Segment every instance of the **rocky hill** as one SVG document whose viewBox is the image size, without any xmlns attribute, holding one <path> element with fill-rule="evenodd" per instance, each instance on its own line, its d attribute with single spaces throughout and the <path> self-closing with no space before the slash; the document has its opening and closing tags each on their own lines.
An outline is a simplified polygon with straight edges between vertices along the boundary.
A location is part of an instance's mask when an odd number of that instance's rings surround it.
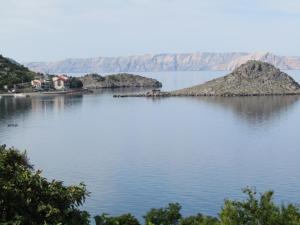
<svg viewBox="0 0 300 225">
<path fill-rule="evenodd" d="M 79 78 L 82 82 L 84 88 L 92 89 L 105 88 L 113 88 L 134 87 L 151 87 L 155 88 L 163 86 L 160 82 L 154 79 L 144 77 L 137 75 L 123 73 L 121 74 L 117 74 L 105 76 L 103 76 L 96 74 L 89 74 Z"/>
<path fill-rule="evenodd" d="M 257 96 L 280 95 L 296 95 L 300 94 L 300 85 L 286 73 L 282 72 L 271 64 L 259 61 L 251 60 L 237 68 L 231 73 L 227 75 L 207 82 L 203 84 L 197 85 L 192 87 L 170 92 L 162 92 L 158 90 L 153 90 L 149 92 L 140 94 L 134 94 L 114 95 L 114 97 L 159 97 L 182 96 Z"/>
<path fill-rule="evenodd" d="M 270 63 L 281 69 L 300 69 L 300 57 L 292 57 L 280 56 L 267 52 L 256 53 L 197 53 L 175 54 L 166 54 L 146 55 L 122 57 L 103 57 L 80 59 L 70 59 L 54 62 L 35 62 L 24 64 L 34 71 L 50 73 L 100 73 L 123 72 L 131 72 L 176 71 L 187 71 L 210 70 L 232 70 L 249 60 L 257 60 Z"/>
<path fill-rule="evenodd" d="M 206 83 L 176 91 L 170 93 L 171 95 L 198 96 L 237 96 L 260 95 L 283 95 L 300 94 L 300 86 L 295 80 L 285 73 L 281 71 L 272 65 L 261 61 L 250 60 L 236 69 L 231 73 L 229 75 L 206 82 Z"/>
<path fill-rule="evenodd" d="M 0 54 L 0 91 L 3 90 L 5 85 L 9 87 L 14 86 L 12 85 L 17 84 L 29 82 L 37 75 L 36 73 L 31 71 L 27 68 L 18 63 L 11 59 L 4 57 Z"/>
</svg>

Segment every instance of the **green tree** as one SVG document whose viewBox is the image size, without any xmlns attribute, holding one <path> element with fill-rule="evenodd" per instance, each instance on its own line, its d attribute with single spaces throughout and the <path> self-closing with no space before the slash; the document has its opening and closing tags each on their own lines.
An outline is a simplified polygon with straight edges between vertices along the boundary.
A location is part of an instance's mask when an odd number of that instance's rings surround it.
<svg viewBox="0 0 300 225">
<path fill-rule="evenodd" d="M 82 205 L 88 193 L 83 183 L 75 186 L 64 186 L 63 182 L 54 180 L 50 181 L 41 176 L 41 171 L 35 171 L 28 161 L 26 153 L 21 153 L 17 150 L 13 148 L 7 149 L 4 145 L 0 147 L 0 224 L 27 225 L 43 225 L 41 224 L 56 225 L 60 224 L 69 225 L 85 225 L 89 224 L 89 214 L 85 211 L 81 211 L 78 207 Z"/>
<path fill-rule="evenodd" d="M 184 218 L 182 218 L 180 222 L 180 225 L 220 225 L 220 221 L 217 218 L 209 216 L 204 216 L 201 214 L 199 214 L 195 216 L 191 216 Z"/>
<path fill-rule="evenodd" d="M 145 221 L 144 225 L 300 225 L 300 208 L 292 204 L 278 206 L 274 203 L 273 198 L 274 193 L 270 191 L 258 195 L 255 189 L 247 188 L 242 191 L 247 195 L 246 199 L 241 201 L 225 200 L 223 208 L 222 208 L 218 218 L 216 217 L 207 216 L 200 214 L 194 216 L 182 217 L 180 212 L 181 206 L 177 203 L 170 203 L 166 208 L 151 209 L 144 217 Z M 139 225 L 137 220 L 129 214 L 117 217 L 110 217 L 105 214 L 101 214 L 103 215 L 95 217 L 97 225 L 119 225 L 124 224 Z M 119 219 L 124 217 L 124 220 Z M 132 218 L 135 220 L 128 220 Z"/>
<path fill-rule="evenodd" d="M 77 78 L 73 77 L 71 77 L 70 80 L 70 88 L 82 88 L 83 86 L 83 85 L 82 81 Z"/>
<path fill-rule="evenodd" d="M 262 194 L 258 195 L 255 189 L 246 188 L 242 191 L 247 195 L 247 199 L 243 201 L 238 201 L 226 200 L 220 214 L 221 224 L 224 225 L 300 225 L 300 213 L 299 208 L 291 204 L 284 206 L 285 205 L 278 206 L 274 203 L 273 198 L 274 193 L 271 191 L 266 192 Z"/>
<path fill-rule="evenodd" d="M 167 207 L 163 208 L 155 209 L 154 208 L 152 209 L 144 216 L 145 222 L 146 225 L 175 225 L 179 224 L 179 222 L 182 216 L 181 216 L 180 212 L 181 208 L 180 204 L 176 203 L 170 203 Z"/>
<path fill-rule="evenodd" d="M 125 214 L 120 216 L 114 217 L 112 217 L 107 214 L 102 214 L 102 215 L 94 217 L 96 224 L 97 225 L 140 225 L 139 221 L 133 216 L 130 214 Z"/>
</svg>

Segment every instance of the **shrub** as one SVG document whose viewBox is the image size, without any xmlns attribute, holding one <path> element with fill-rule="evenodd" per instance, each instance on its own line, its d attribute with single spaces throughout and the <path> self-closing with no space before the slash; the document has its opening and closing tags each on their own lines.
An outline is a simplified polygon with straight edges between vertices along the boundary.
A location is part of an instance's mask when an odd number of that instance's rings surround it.
<svg viewBox="0 0 300 225">
<path fill-rule="evenodd" d="M 88 193 L 83 183 L 75 186 L 64 186 L 63 182 L 54 180 L 50 181 L 41 176 L 41 171 L 35 171 L 28 161 L 26 153 L 21 153 L 17 150 L 13 148 L 8 149 L 4 146 L 0 146 L 0 224 L 39 225 L 43 224 L 54 225 L 60 224 L 69 225 L 85 225 L 89 224 L 89 214 L 85 211 L 81 211 L 78 207 L 82 205 Z"/>
<path fill-rule="evenodd" d="M 144 216 L 145 220 L 145 223 L 151 225 L 149 224 L 160 225 L 174 225 L 178 224 L 180 219 L 181 219 L 181 213 L 180 215 L 181 206 L 177 203 L 170 203 L 167 208 L 152 209 Z"/>
<path fill-rule="evenodd" d="M 300 225 L 300 208 L 292 204 L 278 206 L 274 203 L 273 198 L 274 193 L 270 191 L 258 195 L 255 189 L 247 188 L 242 191 L 248 196 L 245 200 L 241 201 L 225 200 L 224 205 L 219 214 L 219 218 L 199 214 L 195 216 L 182 217 L 180 212 L 181 206 L 177 203 L 170 203 L 166 208 L 151 209 L 144 217 L 145 221 L 144 225 Z M 128 224 L 126 223 L 121 223 L 119 218 L 125 217 L 131 214 L 127 214 L 117 217 L 105 217 L 105 214 L 97 218 L 102 218 L 102 223 L 97 222 L 97 225 L 115 225 Z M 135 219 L 136 223 L 131 224 L 137 225 L 139 223 Z"/>
<path fill-rule="evenodd" d="M 266 192 L 262 194 L 258 195 L 255 189 L 246 188 L 242 191 L 247 195 L 247 199 L 243 201 L 238 201 L 226 200 L 220 214 L 221 224 L 224 225 L 249 225 L 247 224 L 256 225 L 300 225 L 300 211 L 298 207 L 291 204 L 278 206 L 274 203 L 273 198 L 274 193 L 271 191 Z"/>
<path fill-rule="evenodd" d="M 139 221 L 133 216 L 130 214 L 126 214 L 119 216 L 115 217 L 111 217 L 107 214 L 102 214 L 102 215 L 93 217 L 95 218 L 96 225 L 140 225 Z"/>
<path fill-rule="evenodd" d="M 70 80 L 70 88 L 82 88 L 83 86 L 83 85 L 82 81 L 77 78 L 73 77 L 71 77 Z"/>
</svg>

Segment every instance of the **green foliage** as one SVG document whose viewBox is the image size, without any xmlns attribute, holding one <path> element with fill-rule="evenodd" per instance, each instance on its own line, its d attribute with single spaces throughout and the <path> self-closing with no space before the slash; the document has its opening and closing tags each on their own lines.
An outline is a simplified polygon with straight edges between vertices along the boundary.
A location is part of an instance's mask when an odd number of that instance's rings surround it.
<svg viewBox="0 0 300 225">
<path fill-rule="evenodd" d="M 140 225 L 139 221 L 134 217 L 130 214 L 126 214 L 119 216 L 115 217 L 111 217 L 107 214 L 102 214 L 102 215 L 94 217 L 96 224 L 97 225 Z"/>
<path fill-rule="evenodd" d="M 145 223 L 148 225 L 175 225 L 179 224 L 179 221 L 181 217 L 180 210 L 181 210 L 181 206 L 177 203 L 170 203 L 167 208 L 152 209 L 144 216 L 145 220 Z"/>
<path fill-rule="evenodd" d="M 224 225 L 300 225 L 300 212 L 299 208 L 291 204 L 284 206 L 278 206 L 274 203 L 273 198 L 274 193 L 271 191 L 266 192 L 258 197 L 257 192 L 253 189 L 246 188 L 242 191 L 249 197 L 244 201 L 236 201 L 226 200 L 223 208 L 220 214 L 221 224 Z"/>
<path fill-rule="evenodd" d="M 32 166 L 29 164 L 25 153 L 21 153 L 13 148 L 7 150 L 5 146 L 0 146 L 0 224 L 39 225 L 43 224 L 54 225 L 62 224 L 69 225 L 85 225 L 89 224 L 89 214 L 85 211 L 81 211 L 77 208 L 82 205 L 88 193 L 84 184 L 80 184 L 76 186 L 64 186 L 62 182 L 53 180 L 50 182 L 45 178 L 41 176 L 41 171 L 34 171 Z"/>
<path fill-rule="evenodd" d="M 17 63 L 10 59 L 6 58 L 1 55 L 0 56 L 0 90 L 3 90 L 3 86 L 6 85 L 10 88 L 11 88 L 16 84 L 24 83 L 29 82 L 35 78 L 33 77 L 37 74 L 36 73 L 31 71 L 27 68 Z"/>
<path fill-rule="evenodd" d="M 70 88 L 74 88 L 74 89 L 78 88 L 82 88 L 83 86 L 83 85 L 82 81 L 77 78 L 73 77 L 71 77 L 70 80 Z"/>
<path fill-rule="evenodd" d="M 242 191 L 248 196 L 244 201 L 238 201 L 226 200 L 218 218 L 199 214 L 195 216 L 182 217 L 180 212 L 181 206 L 177 203 L 173 203 L 164 208 L 152 209 L 144 216 L 145 221 L 144 225 L 300 225 L 300 208 L 292 204 L 277 206 L 273 200 L 273 192 L 269 191 L 259 195 L 254 189 L 247 188 Z M 95 217 L 96 223 L 98 225 L 115 225 L 126 224 L 139 225 L 138 221 L 129 214 L 117 217 L 108 217 L 105 213 L 100 216 Z M 121 222 L 120 218 L 131 218 L 134 222 L 127 223 L 131 220 Z"/>
<path fill-rule="evenodd" d="M 184 218 L 182 218 L 180 222 L 180 225 L 219 225 L 220 223 L 218 219 L 214 217 L 208 216 L 204 216 L 201 214 L 199 214 L 195 216 L 191 216 Z"/>
<path fill-rule="evenodd" d="M 204 216 L 200 214 L 184 218 L 180 213 L 181 207 L 178 203 L 172 203 L 167 206 L 168 207 L 155 209 L 155 208 L 151 209 L 144 217 L 145 221 L 144 225 L 220 225 L 219 219 L 212 217 L 208 216 Z M 111 217 L 107 214 L 103 214 L 95 217 L 96 225 L 140 225 L 137 219 L 136 219 L 130 214 L 126 214 L 119 216 L 115 217 Z"/>
</svg>

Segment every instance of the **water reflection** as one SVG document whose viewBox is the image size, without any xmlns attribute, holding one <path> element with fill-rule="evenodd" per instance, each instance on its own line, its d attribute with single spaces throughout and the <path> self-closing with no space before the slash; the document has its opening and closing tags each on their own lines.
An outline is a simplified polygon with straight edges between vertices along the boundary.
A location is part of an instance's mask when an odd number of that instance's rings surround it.
<svg viewBox="0 0 300 225">
<path fill-rule="evenodd" d="M 31 109 L 31 103 L 32 103 L 30 98 L 20 98 L 6 97 L 2 97 L 0 100 L 0 120 L 1 122 L 6 120 L 7 119 L 12 118 L 16 116 L 24 113 Z"/>
<path fill-rule="evenodd" d="M 73 95 L 71 96 L 43 96 L 28 98 L 24 98 L 4 97 L 0 99 L 0 122 L 5 121 L 16 120 L 20 116 L 26 115 L 30 112 L 34 113 L 35 112 L 48 112 L 49 110 L 54 111 L 61 111 L 67 108 L 73 107 L 77 105 L 82 103 L 83 95 Z"/>
<path fill-rule="evenodd" d="M 50 111 L 62 111 L 66 109 L 76 107 L 74 106 L 78 106 L 82 105 L 83 95 L 74 95 L 66 96 L 68 95 L 64 96 L 46 96 L 34 98 L 32 98 L 32 111 L 35 112 L 42 112 L 46 113 Z"/>
<path fill-rule="evenodd" d="M 206 103 L 220 106 L 223 108 L 228 109 L 232 111 L 240 118 L 250 123 L 262 123 L 274 120 L 274 119 L 279 118 L 282 113 L 286 113 L 287 111 L 291 110 L 293 105 L 299 101 L 300 97 L 298 96 L 255 96 L 251 97 L 205 97 L 199 98 L 200 101 L 204 101 Z"/>
</svg>

